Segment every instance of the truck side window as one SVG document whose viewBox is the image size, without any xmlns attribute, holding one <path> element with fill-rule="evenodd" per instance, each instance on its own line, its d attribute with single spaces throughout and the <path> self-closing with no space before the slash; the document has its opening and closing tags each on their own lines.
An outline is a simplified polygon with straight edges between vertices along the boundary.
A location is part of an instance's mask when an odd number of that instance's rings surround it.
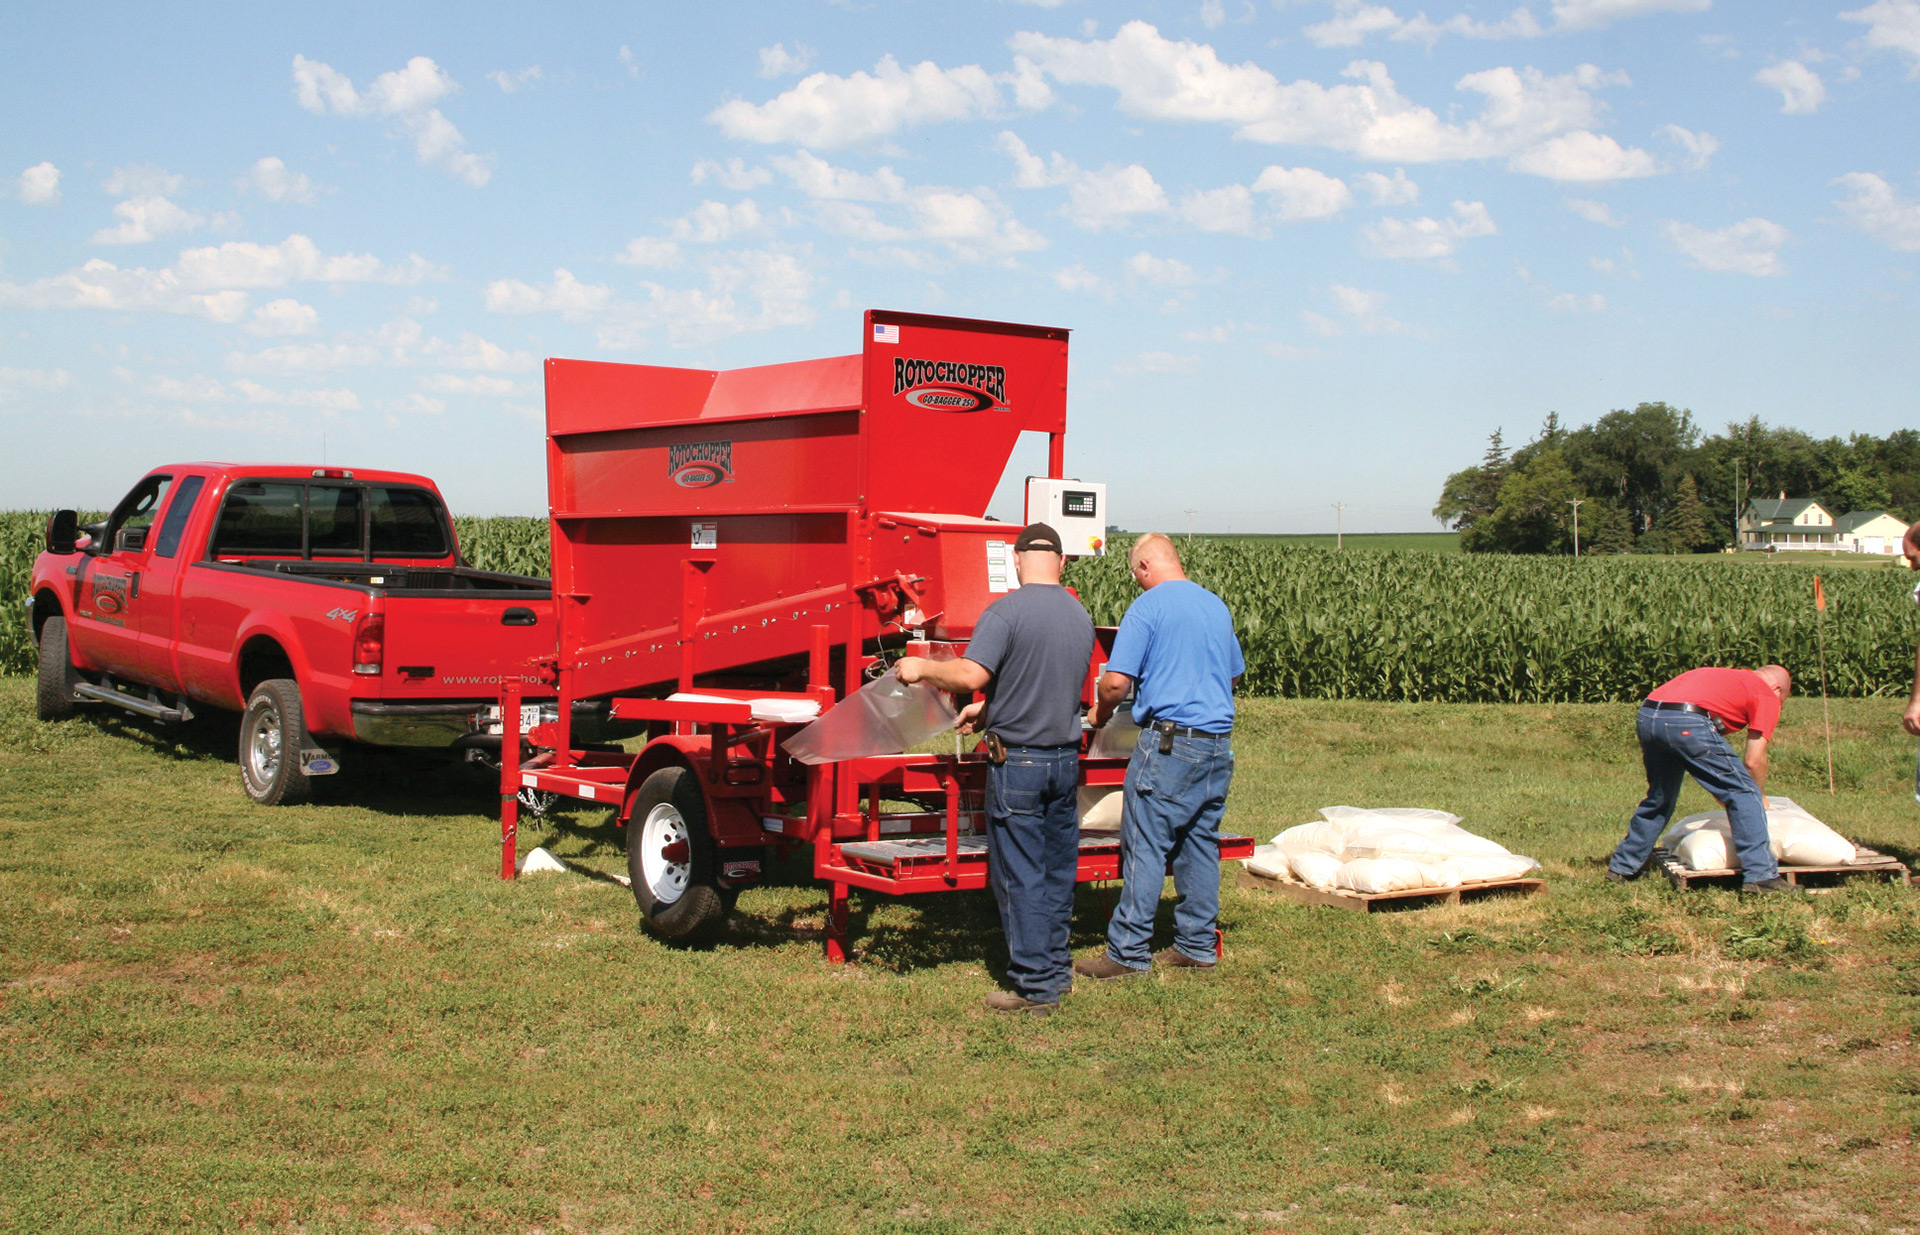
<svg viewBox="0 0 1920 1235">
<path fill-rule="evenodd" d="M 371 554 L 375 557 L 407 557 L 430 558 L 446 556 L 450 550 L 438 503 L 432 494 L 420 489 L 370 486 L 367 491 L 370 512 Z"/>
<path fill-rule="evenodd" d="M 115 508 L 105 530 L 104 542 L 113 552 L 138 552 L 143 550 L 155 516 L 168 489 L 171 478 L 167 476 L 148 476 L 138 483 Z"/>
<path fill-rule="evenodd" d="M 194 507 L 204 483 L 204 476 L 191 475 L 182 479 L 176 489 L 154 544 L 154 552 L 158 557 L 173 558 L 177 553 L 186 522 Z"/>
<path fill-rule="evenodd" d="M 314 485 L 309 491 L 309 545 L 311 554 L 350 555 L 357 558 L 362 554 L 361 492 L 359 488 Z"/>
<path fill-rule="evenodd" d="M 303 549 L 303 486 L 296 483 L 254 482 L 235 483 L 227 493 L 210 551 L 210 556 L 268 556 L 299 557 Z"/>
</svg>

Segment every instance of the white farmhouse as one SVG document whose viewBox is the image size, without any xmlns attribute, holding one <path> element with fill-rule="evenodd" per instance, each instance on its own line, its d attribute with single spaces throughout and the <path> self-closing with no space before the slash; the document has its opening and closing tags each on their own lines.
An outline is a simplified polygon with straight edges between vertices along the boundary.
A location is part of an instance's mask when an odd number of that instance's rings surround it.
<svg viewBox="0 0 1920 1235">
<path fill-rule="evenodd" d="M 1777 551 L 1837 550 L 1841 548 L 1835 532 L 1835 521 L 1832 514 L 1813 499 L 1790 499 L 1783 496 L 1778 499 L 1750 499 L 1739 520 L 1739 548 L 1743 550 Z"/>
<path fill-rule="evenodd" d="M 1882 511 L 1861 511 L 1840 516 L 1835 522 L 1833 529 L 1843 551 L 1868 554 L 1892 555 L 1900 553 L 1902 540 L 1910 526 L 1890 513 Z"/>
</svg>

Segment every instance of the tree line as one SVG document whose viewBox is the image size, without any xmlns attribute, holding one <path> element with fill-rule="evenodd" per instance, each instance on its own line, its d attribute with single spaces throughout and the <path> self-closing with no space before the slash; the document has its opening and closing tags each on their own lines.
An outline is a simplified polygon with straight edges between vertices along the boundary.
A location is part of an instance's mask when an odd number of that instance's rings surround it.
<svg viewBox="0 0 1920 1235">
<path fill-rule="evenodd" d="M 1834 514 L 1886 510 L 1911 523 L 1920 517 L 1920 431 L 1901 428 L 1883 439 L 1864 434 L 1818 439 L 1793 428 L 1768 426 L 1756 417 L 1704 438 L 1689 411 L 1657 402 L 1608 413 L 1589 425 L 1569 430 L 1550 412 L 1534 440 L 1510 451 L 1496 429 L 1479 463 L 1448 476 L 1433 515 L 1460 533 L 1462 549 L 1470 552 L 1567 553 L 1573 550 L 1576 521 L 1581 554 L 1711 552 L 1735 543 L 1738 511 L 1753 498 L 1812 498 Z"/>
</svg>

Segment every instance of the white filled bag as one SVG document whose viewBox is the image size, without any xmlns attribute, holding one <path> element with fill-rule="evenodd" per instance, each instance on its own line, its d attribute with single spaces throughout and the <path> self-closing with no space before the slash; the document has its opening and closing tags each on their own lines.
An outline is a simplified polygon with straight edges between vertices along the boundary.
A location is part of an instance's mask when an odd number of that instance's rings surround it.
<svg viewBox="0 0 1920 1235">
<path fill-rule="evenodd" d="M 1461 854 L 1448 859 L 1444 866 L 1459 875 L 1462 882 L 1486 882 L 1520 878 L 1540 869 L 1540 863 L 1530 857 L 1508 853 L 1494 854 Z"/>
<path fill-rule="evenodd" d="M 1335 888 L 1337 876 L 1342 867 L 1340 859 L 1329 854 L 1309 851 L 1291 855 L 1288 859 L 1293 877 L 1299 881 L 1315 888 L 1330 889 Z"/>
<path fill-rule="evenodd" d="M 1274 843 L 1290 855 L 1305 852 L 1318 852 L 1336 856 L 1342 852 L 1354 830 L 1350 825 L 1330 822 L 1315 822 L 1298 825 L 1284 831 L 1274 838 Z"/>
<path fill-rule="evenodd" d="M 1853 860 L 1857 853 L 1853 844 L 1787 797 L 1768 796 L 1765 800 L 1770 850 L 1778 863 L 1795 866 L 1839 865 Z M 1657 842 L 1672 851 L 1681 863 L 1691 870 L 1740 869 L 1737 853 L 1733 849 L 1730 824 L 1724 809 L 1690 815 L 1670 825 Z"/>
<path fill-rule="evenodd" d="M 1730 836 L 1727 832 L 1710 828 L 1703 828 L 1685 834 L 1673 847 L 1672 851 L 1680 862 L 1690 870 L 1720 870 L 1734 867 L 1736 863 L 1730 844 Z"/>
<path fill-rule="evenodd" d="M 1244 860 L 1246 868 L 1254 873 L 1272 878 L 1286 878 L 1291 870 L 1288 856 L 1276 845 L 1269 843 L 1257 846 L 1250 857 Z"/>
<path fill-rule="evenodd" d="M 1109 833 L 1120 831 L 1124 798 L 1124 786 L 1083 786 L 1077 792 L 1077 805 L 1079 825 L 1085 831 Z"/>
<path fill-rule="evenodd" d="M 1420 864 L 1403 858 L 1375 858 L 1348 861 L 1339 868 L 1335 881 L 1337 887 L 1364 893 L 1380 893 L 1416 889 L 1428 886 L 1426 872 Z"/>
<path fill-rule="evenodd" d="M 1418 830 L 1424 830 L 1463 823 L 1463 818 L 1444 811 L 1422 808 L 1359 808 L 1341 805 L 1324 808 L 1319 812 L 1323 818 L 1331 822 L 1340 822 Z"/>
</svg>

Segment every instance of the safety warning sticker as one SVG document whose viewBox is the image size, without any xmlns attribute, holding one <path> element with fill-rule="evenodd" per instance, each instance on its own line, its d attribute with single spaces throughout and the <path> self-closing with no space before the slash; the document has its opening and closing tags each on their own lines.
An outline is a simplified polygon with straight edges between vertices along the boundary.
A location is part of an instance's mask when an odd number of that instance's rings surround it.
<svg viewBox="0 0 1920 1235">
<path fill-rule="evenodd" d="M 697 522 L 692 522 L 691 549 L 710 549 L 717 548 L 717 522 Z"/>
</svg>

